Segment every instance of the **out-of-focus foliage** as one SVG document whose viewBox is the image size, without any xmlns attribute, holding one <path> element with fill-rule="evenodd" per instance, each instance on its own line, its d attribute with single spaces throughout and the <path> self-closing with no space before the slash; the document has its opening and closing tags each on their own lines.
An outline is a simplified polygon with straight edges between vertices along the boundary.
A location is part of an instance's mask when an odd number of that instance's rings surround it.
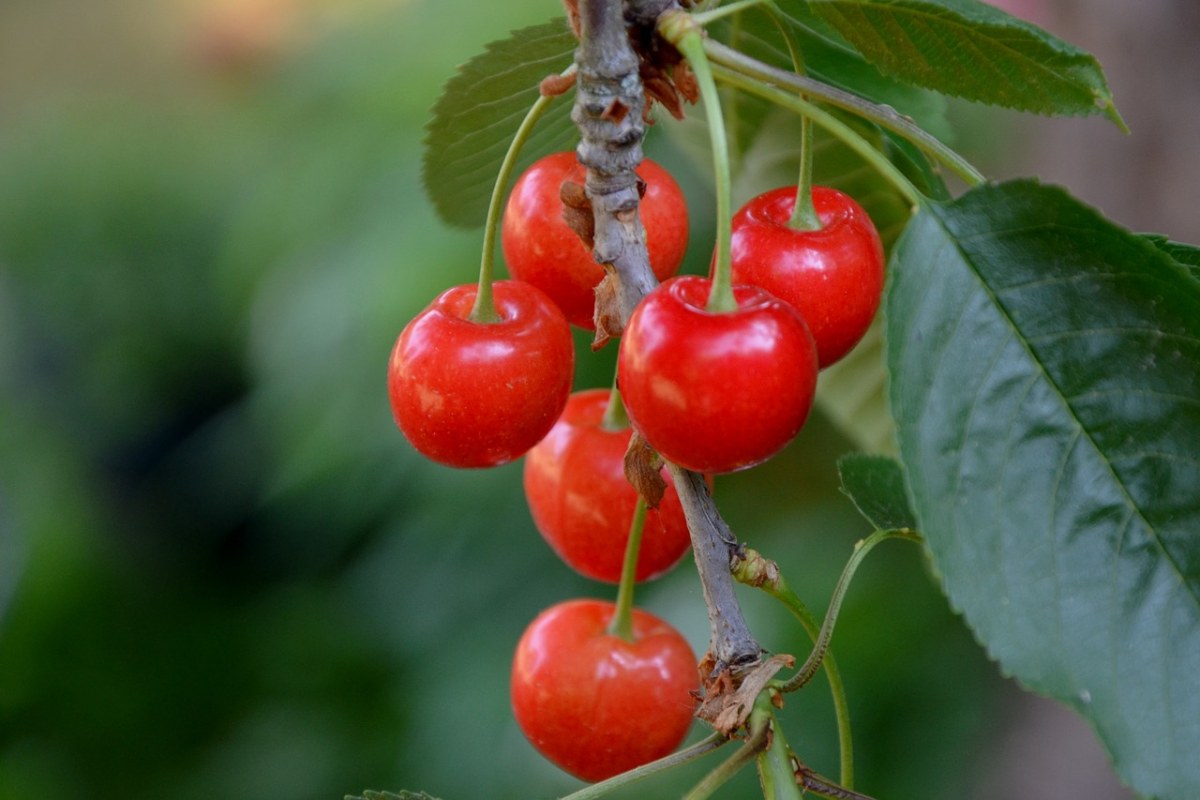
<svg viewBox="0 0 1200 800">
<path fill-rule="evenodd" d="M 549 798 L 578 785 L 534 753 L 512 722 L 507 696 L 509 658 L 524 626 L 544 607 L 572 596 L 608 596 L 613 590 L 571 574 L 536 536 L 521 495 L 519 464 L 488 472 L 455 472 L 422 462 L 395 431 L 385 399 L 384 364 L 401 326 L 443 287 L 474 278 L 479 238 L 438 224 L 418 182 L 421 132 L 441 82 L 487 40 L 559 12 L 551 2 L 487 4 L 457 0 L 376 3 L 328 24 L 325 7 L 263 0 L 278 27 L 238 39 L 237 16 L 205 17 L 191 4 L 114 3 L 104 17 L 105 45 L 91 44 L 97 9 L 60 2 L 0 6 L 5 41 L 18 39 L 16 24 L 61 46 L 60 63 L 28 45 L 25 80 L 4 79 L 0 132 L 0 798 L 315 800 L 373 789 L 420 789 L 449 798 Z M 858 572 L 835 642 L 854 712 L 860 788 L 883 797 L 956 797 L 969 790 L 995 720 L 999 679 L 940 596 L 915 548 L 885 546 Z M 777 462 L 716 482 L 720 504 L 742 538 L 780 563 L 793 588 L 822 610 L 842 564 L 867 528 L 837 489 L 836 457 L 852 447 L 819 417 Z M 836 775 L 835 724 L 820 680 L 786 709 L 790 741 L 815 769 Z M 698 581 L 687 562 L 639 593 L 639 603 L 674 622 L 701 651 L 707 629 Z M 767 648 L 804 655 L 802 630 L 767 599 L 746 593 L 747 612 Z M 679 169 L 698 221 L 690 269 L 705 269 L 706 183 L 652 133 L 649 151 Z M 708 768 L 702 763 L 621 796 L 671 798 Z M 614 353 L 581 357 L 580 386 L 607 385 Z M 754 778 L 745 774 L 725 796 L 754 796 Z"/>
</svg>

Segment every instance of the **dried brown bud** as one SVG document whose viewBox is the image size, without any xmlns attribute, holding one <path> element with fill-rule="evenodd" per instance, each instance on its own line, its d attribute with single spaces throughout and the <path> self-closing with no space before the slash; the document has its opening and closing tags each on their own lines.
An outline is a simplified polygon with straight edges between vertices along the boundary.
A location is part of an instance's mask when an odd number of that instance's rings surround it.
<svg viewBox="0 0 1200 800">
<path fill-rule="evenodd" d="M 594 318 L 595 332 L 591 347 L 594 352 L 604 347 L 610 339 L 618 338 L 624 330 L 621 320 L 621 311 L 617 291 L 619 287 L 619 278 L 611 267 L 602 264 L 605 268 L 605 275 L 594 291 L 595 295 Z"/>
<path fill-rule="evenodd" d="M 710 654 L 701 664 L 702 671 L 708 665 L 709 671 L 701 673 L 703 701 L 696 713 L 697 717 L 707 722 L 717 730 L 728 736 L 744 725 L 759 695 L 778 671 L 794 666 L 794 658 L 789 655 L 779 655 L 741 667 L 730 667 L 717 664 Z"/>
<path fill-rule="evenodd" d="M 594 248 L 595 223 L 591 200 L 587 197 L 584 185 L 572 181 L 564 181 L 560 188 L 560 199 L 563 204 L 562 220 L 580 239 L 589 251 Z"/>
<path fill-rule="evenodd" d="M 649 508 L 657 508 L 665 494 L 666 483 L 660 471 L 663 463 L 657 452 L 635 431 L 632 436 L 625 455 L 624 468 L 626 478 L 646 501 Z"/>
</svg>

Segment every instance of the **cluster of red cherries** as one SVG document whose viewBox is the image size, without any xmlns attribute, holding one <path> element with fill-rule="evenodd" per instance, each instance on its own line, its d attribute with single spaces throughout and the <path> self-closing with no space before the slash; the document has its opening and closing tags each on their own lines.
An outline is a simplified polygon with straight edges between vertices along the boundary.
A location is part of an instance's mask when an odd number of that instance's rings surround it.
<svg viewBox="0 0 1200 800">
<path fill-rule="evenodd" d="M 878 307 L 884 279 L 883 249 L 871 219 L 853 199 L 833 189 L 814 186 L 811 197 L 821 227 L 804 231 L 791 226 L 796 187 L 777 189 L 753 199 L 732 218 L 733 311 L 709 310 L 712 277 L 677 276 L 689 238 L 684 194 L 668 172 L 647 160 L 637 170 L 646 187 L 639 209 L 646 233 L 650 264 L 661 284 L 638 304 L 620 340 L 616 392 L 598 388 L 571 393 L 575 356 L 570 324 L 591 330 L 595 288 L 605 274 L 564 219 L 560 189 L 565 180 L 583 184 L 586 174 L 572 152 L 545 156 L 519 177 L 508 200 L 501 231 L 503 253 L 513 279 L 490 282 L 491 302 L 479 303 L 480 285 L 455 286 L 440 295 L 403 330 L 389 359 L 388 388 L 395 420 L 414 448 L 436 462 L 462 468 L 497 466 L 525 455 L 524 490 L 536 527 L 555 552 L 576 571 L 600 582 L 619 583 L 639 496 L 624 474 L 624 456 L 634 428 L 666 461 L 708 475 L 747 469 L 774 456 L 796 436 L 810 412 L 819 369 L 840 359 L 862 338 Z M 614 628 L 615 604 L 597 600 L 572 600 L 542 611 L 521 636 L 512 665 L 511 698 L 516 720 L 529 740 L 547 758 L 576 777 L 595 782 L 669 754 L 684 740 L 692 720 L 698 687 L 697 660 L 684 637 L 668 623 L 636 608 L 623 633 Z M 690 538 L 679 499 L 665 470 L 666 496 L 646 514 L 634 580 L 649 580 L 668 572 L 688 550 Z"/>
</svg>

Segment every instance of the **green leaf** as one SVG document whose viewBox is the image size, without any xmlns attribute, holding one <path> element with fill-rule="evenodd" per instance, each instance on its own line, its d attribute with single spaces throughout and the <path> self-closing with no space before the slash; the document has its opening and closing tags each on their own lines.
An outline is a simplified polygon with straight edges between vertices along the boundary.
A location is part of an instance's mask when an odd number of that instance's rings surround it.
<svg viewBox="0 0 1200 800">
<path fill-rule="evenodd" d="M 541 79 L 564 70 L 571 62 L 577 42 L 563 19 L 513 32 L 508 38 L 488 44 L 484 52 L 462 65 L 446 85 L 434 108 L 425 139 L 422 174 L 423 184 L 439 215 L 449 224 L 473 229 L 484 224 L 496 175 L 511 142 L 527 111 L 538 98 Z M 517 174 L 540 156 L 573 146 L 575 131 L 569 117 L 571 104 L 568 96 L 553 103 L 532 134 L 517 165 Z"/>
<path fill-rule="evenodd" d="M 1029 687 L 1073 706 L 1092 722 L 1124 780 L 1144 796 L 1178 800 L 1200 797 L 1200 692 L 1196 691 L 1200 665 L 1200 435 L 1200 288 L 1183 267 L 1151 242 L 1117 227 L 1059 189 L 1023 181 L 978 187 L 950 205 L 931 205 L 915 218 L 895 250 L 886 305 L 890 397 L 913 503 L 949 596 L 1002 667 Z"/>
<path fill-rule="evenodd" d="M 1164 236 L 1158 235 L 1147 235 L 1143 237 L 1149 241 L 1183 267 L 1196 279 L 1200 281 L 1200 248 L 1194 246 L 1173 241 Z"/>
<path fill-rule="evenodd" d="M 837 463 L 842 492 L 848 496 L 863 516 L 878 530 L 918 530 L 918 525 L 908 499 L 902 466 L 896 460 L 885 456 L 851 453 L 840 457 Z"/>
<path fill-rule="evenodd" d="M 816 16 L 834 27 L 853 47 L 884 74 L 907 83 L 983 103 L 1049 115 L 1083 115 L 1103 113 L 1124 129 L 1102 70 L 1096 58 L 1033 25 L 976 0 L 781 0 L 781 4 L 799 19 Z"/>
<path fill-rule="evenodd" d="M 876 102 L 889 105 L 913 119 L 931 133 L 945 140 L 952 134 L 946 116 L 946 100 L 941 96 L 885 76 L 858 53 L 831 27 L 810 13 L 794 14 L 780 7 L 776 15 L 803 54 L 806 75 Z M 759 60 L 783 69 L 792 70 L 793 64 L 784 38 L 775 22 L 758 8 L 737 15 L 732 21 L 712 26 L 713 35 L 739 50 Z M 758 130 L 762 114 L 744 114 L 738 108 L 738 129 L 753 132 Z"/>
<path fill-rule="evenodd" d="M 353 796 L 347 795 L 344 800 L 438 800 L 425 792 L 415 792 L 403 790 L 398 793 L 373 791 L 367 790 L 360 796 Z"/>
</svg>

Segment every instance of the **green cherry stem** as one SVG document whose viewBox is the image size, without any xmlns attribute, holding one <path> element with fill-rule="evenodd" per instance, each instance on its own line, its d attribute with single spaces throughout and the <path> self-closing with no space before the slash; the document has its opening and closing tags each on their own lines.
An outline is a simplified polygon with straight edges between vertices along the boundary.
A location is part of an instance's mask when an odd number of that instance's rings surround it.
<svg viewBox="0 0 1200 800">
<path fill-rule="evenodd" d="M 870 121 L 910 142 L 935 160 L 944 164 L 971 187 L 986 182 L 985 176 L 959 154 L 890 106 L 874 103 L 856 95 L 807 76 L 793 73 L 764 63 L 715 41 L 706 41 L 706 47 L 713 62 L 729 68 L 760 81 L 785 87 L 792 91 L 852 113 Z"/>
<path fill-rule="evenodd" d="M 857 568 L 874 547 L 888 539 L 899 538 L 918 543 L 922 542 L 920 535 L 905 529 L 877 530 L 864 540 L 858 542 L 839 579 L 831 598 L 829 607 L 812 652 L 806 661 L 794 675 L 785 682 L 778 684 L 778 689 L 783 692 L 794 691 L 804 686 L 819 670 L 828 650 L 842 602 Z"/>
<path fill-rule="evenodd" d="M 771 723 L 771 734 L 768 747 L 757 756 L 757 767 L 764 800 L 802 800 L 804 794 L 797 782 L 790 748 L 776 717 L 772 714 Z"/>
<path fill-rule="evenodd" d="M 757 701 L 748 721 L 749 737 L 741 747 L 727 759 L 712 770 L 681 799 L 683 800 L 707 800 L 723 785 L 731 779 L 766 747 L 770 729 L 771 712 L 763 699 L 763 694 Z"/>
<path fill-rule="evenodd" d="M 800 164 L 796 199 L 793 212 L 788 224 L 793 230 L 808 231 L 819 230 L 822 226 L 814 206 L 812 197 L 813 191 L 813 123 L 806 115 L 801 122 L 800 151 Z"/>
<path fill-rule="evenodd" d="M 632 615 L 637 563 L 647 512 L 646 500 L 639 493 L 636 503 L 626 547 L 616 602 L 616 610 L 608 628 L 609 633 L 628 642 L 634 641 Z"/>
<path fill-rule="evenodd" d="M 801 118 L 801 131 L 799 147 L 799 171 L 796 196 L 793 212 L 788 224 L 791 229 L 802 231 L 815 231 L 821 228 L 822 224 L 813 204 L 812 190 L 813 184 L 813 125 L 810 117 L 804 114 Z M 794 72 L 798 75 L 804 75 L 806 70 L 802 51 L 789 29 L 781 20 L 777 7 L 772 1 L 765 10 L 780 33 L 788 49 L 793 65 Z"/>
<path fill-rule="evenodd" d="M 611 792 L 618 790 L 659 773 L 664 772 L 702 757 L 728 743 L 730 739 L 717 731 L 693 745 L 657 760 L 591 785 L 560 798 L 560 800 L 596 800 Z"/>
<path fill-rule="evenodd" d="M 733 571 L 734 577 L 740 582 L 759 589 L 781 602 L 799 622 L 814 643 L 818 640 L 820 627 L 815 617 L 799 597 L 788 586 L 776 565 L 751 548 L 745 548 Z M 843 681 L 833 652 L 827 652 L 823 662 L 834 708 L 839 743 L 840 765 L 839 778 L 842 784 L 849 787 L 853 785 L 854 764 L 853 741 L 848 702 Z"/>
<path fill-rule="evenodd" d="M 871 102 L 853 94 L 808 77 L 771 66 L 716 41 L 706 40 L 704 44 L 706 52 L 712 62 L 759 82 L 788 87 L 789 90 L 856 114 L 904 138 L 935 159 L 944 164 L 969 185 L 974 186 L 985 182 L 985 177 L 960 155 L 906 117 L 889 107 Z"/>
<path fill-rule="evenodd" d="M 692 14 L 692 19 L 698 24 L 704 26 L 730 15 L 737 14 L 744 10 L 770 2 L 770 0 L 739 0 L 739 1 L 718 7 L 713 9 Z"/>
<path fill-rule="evenodd" d="M 495 245 L 504 203 L 504 198 L 521 150 L 529 138 L 534 128 L 556 97 L 540 94 L 520 124 L 498 171 L 489 203 L 485 226 L 478 288 L 474 304 L 468 318 L 472 322 L 484 324 L 497 322 L 501 319 L 495 308 L 492 286 L 494 277 Z M 566 78 L 575 73 L 576 67 L 573 63 L 559 75 Z"/>
<path fill-rule="evenodd" d="M 915 209 L 923 203 L 923 196 L 895 165 L 851 128 L 833 116 L 801 97 L 762 83 L 758 79 L 749 78 L 737 71 L 714 64 L 712 70 L 714 75 L 728 83 L 808 118 L 840 139 L 853 150 L 895 187 Z"/>
<path fill-rule="evenodd" d="M 873 798 L 854 791 L 844 786 L 837 785 L 819 775 L 803 764 L 799 764 L 795 776 L 802 786 L 805 794 L 811 793 L 819 797 L 831 800 L 873 800 Z"/>
<path fill-rule="evenodd" d="M 713 278 L 706 310 L 717 313 L 732 311 L 738 307 L 732 291 L 730 251 L 732 238 L 731 173 L 728 144 L 718 91 L 705 51 L 703 30 L 689 14 L 681 10 L 670 10 L 660 15 L 657 25 L 659 32 L 685 56 L 696 77 L 708 122 L 715 177 L 717 244 Z"/>
<path fill-rule="evenodd" d="M 600 424 L 601 429 L 610 432 L 622 431 L 630 427 L 630 422 L 619 390 L 614 376 L 613 385 L 611 389 L 608 402 Z"/>
<path fill-rule="evenodd" d="M 647 505 L 643 496 L 638 494 L 623 560 L 614 616 L 608 627 L 608 632 L 628 642 L 634 641 L 632 618 L 633 600 L 636 581 L 636 570 L 647 513 Z M 630 424 L 615 377 L 601 424 L 602 429 L 608 431 L 619 431 L 628 428 Z"/>
</svg>

